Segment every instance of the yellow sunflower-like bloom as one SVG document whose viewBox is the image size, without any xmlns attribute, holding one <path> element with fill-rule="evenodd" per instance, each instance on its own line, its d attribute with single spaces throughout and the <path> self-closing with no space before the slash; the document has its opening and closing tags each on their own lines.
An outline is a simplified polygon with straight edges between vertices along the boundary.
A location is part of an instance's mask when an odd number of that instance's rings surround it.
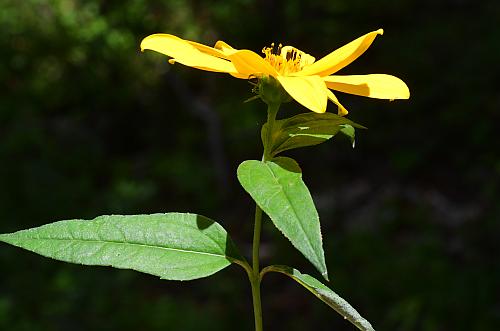
<svg viewBox="0 0 500 331">
<path fill-rule="evenodd" d="M 272 77 L 277 80 L 290 96 L 305 107 L 317 113 L 325 113 L 328 99 L 337 105 L 339 114 L 344 115 L 348 112 L 330 89 L 346 93 L 381 99 L 408 99 L 410 95 L 407 85 L 399 78 L 384 74 L 352 75 L 336 75 L 334 74 L 352 62 L 367 50 L 377 36 L 383 34 L 383 30 L 379 29 L 362 36 L 316 61 L 314 57 L 291 46 L 268 47 L 263 49 L 264 58 L 252 51 L 244 49 L 235 49 L 223 41 L 219 41 L 212 47 L 179 38 L 173 35 L 165 34 L 154 34 L 144 38 L 141 44 L 141 50 L 149 49 L 169 56 L 172 64 L 176 62 L 188 66 L 208 71 L 227 73 L 239 79 Z"/>
</svg>

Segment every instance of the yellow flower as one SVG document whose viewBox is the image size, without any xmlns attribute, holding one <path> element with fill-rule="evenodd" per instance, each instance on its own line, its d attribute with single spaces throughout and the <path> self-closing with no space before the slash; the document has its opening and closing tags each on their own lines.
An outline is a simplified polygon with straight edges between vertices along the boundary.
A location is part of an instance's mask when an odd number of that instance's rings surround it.
<svg viewBox="0 0 500 331">
<path fill-rule="evenodd" d="M 165 34 L 154 34 L 144 38 L 141 44 L 141 50 L 149 49 L 169 56 L 172 64 L 176 62 L 188 66 L 208 71 L 227 73 L 237 78 L 246 79 L 253 77 L 261 78 L 270 76 L 276 79 L 290 96 L 305 107 L 317 113 L 325 113 L 328 99 L 338 106 L 338 113 L 344 116 L 347 112 L 330 89 L 342 92 L 379 99 L 408 99 L 410 95 L 407 85 L 400 79 L 391 75 L 379 74 L 357 75 L 333 75 L 352 62 L 367 50 L 378 34 L 382 35 L 384 30 L 380 29 L 361 36 L 317 61 L 314 57 L 291 46 L 268 47 L 263 49 L 264 58 L 252 51 L 235 49 L 220 40 L 212 47 L 179 38 L 173 35 Z"/>
</svg>

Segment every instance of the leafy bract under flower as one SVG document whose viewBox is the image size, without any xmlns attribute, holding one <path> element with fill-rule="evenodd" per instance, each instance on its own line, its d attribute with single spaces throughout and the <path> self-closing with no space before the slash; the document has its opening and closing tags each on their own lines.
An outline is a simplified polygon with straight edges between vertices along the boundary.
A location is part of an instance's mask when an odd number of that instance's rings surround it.
<svg viewBox="0 0 500 331">
<path fill-rule="evenodd" d="M 144 38 L 141 44 L 141 50 L 149 49 L 171 57 L 169 63 L 180 63 L 184 65 L 208 71 L 227 73 L 239 79 L 272 77 L 276 79 L 290 96 L 306 108 L 318 113 L 322 113 L 326 111 L 328 99 L 336 104 L 340 115 L 344 115 L 348 113 L 331 90 L 379 99 L 408 99 L 410 95 L 407 85 L 400 79 L 394 76 L 383 74 L 353 75 L 334 75 L 340 70 L 351 63 L 367 50 L 377 36 L 383 34 L 383 30 L 379 29 L 364 35 L 325 56 L 316 62 L 314 57 L 294 47 L 279 45 L 276 49 L 274 44 L 263 49 L 264 58 L 252 51 L 243 49 L 236 49 L 222 41 L 218 41 L 213 48 L 196 42 L 185 40 L 170 34 L 154 34 Z"/>
</svg>

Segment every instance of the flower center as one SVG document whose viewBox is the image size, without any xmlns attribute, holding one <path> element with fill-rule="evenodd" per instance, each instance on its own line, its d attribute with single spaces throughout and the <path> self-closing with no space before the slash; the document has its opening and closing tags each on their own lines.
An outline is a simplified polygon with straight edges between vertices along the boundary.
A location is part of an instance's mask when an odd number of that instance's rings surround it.
<svg viewBox="0 0 500 331">
<path fill-rule="evenodd" d="M 262 51 L 265 55 L 265 60 L 271 64 L 281 75 L 287 75 L 291 73 L 297 72 L 301 70 L 306 66 L 312 64 L 315 60 L 315 58 L 308 54 L 294 47 L 290 46 L 283 46 L 280 43 L 276 49 L 273 42 L 270 47 L 265 47 Z"/>
</svg>

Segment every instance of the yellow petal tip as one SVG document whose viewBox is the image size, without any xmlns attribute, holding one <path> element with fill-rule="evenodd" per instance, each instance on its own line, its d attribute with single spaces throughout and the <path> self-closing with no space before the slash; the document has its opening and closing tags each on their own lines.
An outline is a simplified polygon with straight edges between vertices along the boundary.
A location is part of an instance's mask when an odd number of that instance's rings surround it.
<svg viewBox="0 0 500 331">
<path fill-rule="evenodd" d="M 407 85 L 402 81 L 400 82 L 402 83 L 404 87 L 402 92 L 400 96 L 399 95 L 399 99 L 409 99 L 410 97 L 410 91 Z"/>
<path fill-rule="evenodd" d="M 152 35 L 148 36 L 142 39 L 140 46 L 141 52 L 142 52 L 146 49 L 145 44 L 145 42 L 149 39 L 150 39 L 151 36 L 154 36 Z"/>
<path fill-rule="evenodd" d="M 376 31 L 378 33 L 376 34 L 383 35 L 384 31 L 383 29 L 379 29 Z"/>
<path fill-rule="evenodd" d="M 344 108 L 338 107 L 338 115 L 340 116 L 344 116 L 348 114 L 348 111 Z"/>
</svg>

